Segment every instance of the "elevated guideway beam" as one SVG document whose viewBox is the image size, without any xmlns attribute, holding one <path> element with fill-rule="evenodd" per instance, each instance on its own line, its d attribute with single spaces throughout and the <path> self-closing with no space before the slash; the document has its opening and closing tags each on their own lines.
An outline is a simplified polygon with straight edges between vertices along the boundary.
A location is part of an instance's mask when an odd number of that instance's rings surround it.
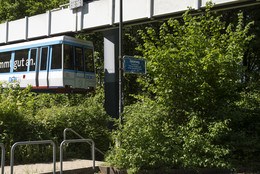
<svg viewBox="0 0 260 174">
<path fill-rule="evenodd" d="M 91 31 L 102 31 L 114 28 L 119 24 L 119 0 L 93 0 L 85 3 L 82 7 L 76 9 L 64 8 L 60 8 L 45 12 L 46 13 L 33 16 L 13 21 L 8 21 L 4 23 L 0 24 L 0 44 L 4 44 L 34 39 L 42 37 L 46 37 L 68 33 L 74 33 L 82 31 L 90 32 Z M 180 16 L 189 6 L 195 10 L 205 7 L 207 0 L 124 0 L 123 10 L 124 12 L 123 17 L 124 23 L 132 24 L 145 23 L 156 20 L 160 20 L 175 16 Z M 212 2 L 216 4 L 216 8 L 220 9 L 229 8 L 234 8 L 253 5 L 260 4 L 260 0 L 212 0 Z"/>
</svg>

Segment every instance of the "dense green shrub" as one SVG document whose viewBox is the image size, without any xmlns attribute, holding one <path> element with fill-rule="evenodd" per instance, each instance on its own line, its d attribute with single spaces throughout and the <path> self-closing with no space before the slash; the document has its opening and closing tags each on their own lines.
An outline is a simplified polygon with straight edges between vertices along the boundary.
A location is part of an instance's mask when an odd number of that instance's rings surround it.
<svg viewBox="0 0 260 174">
<path fill-rule="evenodd" d="M 116 145 L 112 147 L 106 158 L 110 165 L 122 168 L 130 169 L 130 171 L 135 172 L 141 170 L 178 168 L 215 168 L 213 167 L 234 169 L 243 167 L 247 167 L 249 170 L 259 168 L 259 141 L 260 143 L 259 135 L 260 131 L 259 126 L 260 101 L 259 90 L 253 90 L 255 92 L 241 93 L 241 99 L 232 105 L 217 110 L 215 114 L 224 115 L 225 119 L 221 121 L 218 119 L 208 119 L 194 113 L 187 113 L 186 122 L 179 123 L 175 118 L 174 113 L 169 112 L 169 108 L 166 107 L 159 102 L 151 100 L 147 98 L 132 105 L 126 107 L 123 116 L 123 124 L 122 128 L 114 132 L 113 137 Z"/>
<path fill-rule="evenodd" d="M 96 92 L 96 94 L 82 95 L 71 94 L 71 96 L 64 94 L 38 94 L 30 92 L 30 87 L 24 90 L 20 89 L 19 85 L 8 85 L 8 88 L 1 88 L 0 97 L 0 142 L 4 144 L 7 152 L 6 155 L 6 159 L 9 160 L 11 147 L 15 142 L 22 141 L 31 141 L 51 139 L 58 145 L 63 141 L 63 130 L 66 128 L 71 128 L 86 138 L 92 138 L 95 142 L 98 148 L 105 152 L 108 148 L 110 140 L 108 126 L 110 118 L 105 112 L 103 106 L 103 92 L 100 88 Z M 52 147 L 40 145 L 41 146 L 33 146 L 17 147 L 15 155 L 15 162 L 34 162 L 47 161 L 51 160 Z M 90 151 L 87 145 L 76 144 L 71 146 L 66 152 L 70 158 L 78 158 L 82 157 L 86 158 Z M 68 133 L 68 138 L 74 139 L 79 137 L 77 137 L 70 133 Z M 97 153 L 97 158 L 102 160 L 103 156 Z M 85 152 L 86 155 L 82 156 Z"/>
<path fill-rule="evenodd" d="M 94 139 L 95 143 L 98 148 L 105 152 L 108 148 L 110 142 L 111 142 L 109 134 L 108 126 L 110 118 L 104 110 L 100 97 L 102 97 L 102 94 L 97 94 L 97 95 L 84 99 L 85 100 L 80 102 L 83 103 L 77 106 L 68 106 L 60 107 L 54 106 L 50 108 L 44 108 L 39 111 L 35 117 L 38 122 L 42 124 L 46 131 L 48 137 L 53 137 L 56 142 L 59 143 L 63 140 L 63 130 L 66 128 L 71 128 L 80 133 L 82 137 Z M 77 146 L 82 148 L 76 148 L 72 151 L 77 154 L 82 154 L 90 152 L 88 145 L 84 144 L 83 146 Z M 67 138 L 79 138 L 72 134 L 68 133 L 69 137 Z M 97 153 L 99 159 L 103 158 Z"/>
<path fill-rule="evenodd" d="M 135 104 L 125 108 L 123 119 L 124 124 L 122 128 L 115 132 L 114 139 L 118 141 L 116 146 L 110 153 L 107 158 L 111 165 L 122 168 L 131 169 L 135 171 L 141 168 L 146 168 L 150 167 L 155 168 L 162 168 L 168 165 L 172 166 L 173 159 L 174 161 L 178 155 L 179 150 L 176 144 L 180 144 L 179 143 L 178 137 L 173 137 L 174 127 L 172 127 L 171 120 L 168 120 L 167 113 L 163 110 L 166 108 L 161 105 L 147 99 L 143 102 L 139 102 Z"/>
<path fill-rule="evenodd" d="M 252 85 L 253 89 L 248 91 L 241 92 L 241 99 L 236 102 L 234 107 L 232 107 L 231 118 L 230 126 L 232 130 L 229 135 L 228 142 L 231 147 L 232 153 L 231 152 L 232 158 L 231 156 L 233 166 L 246 167 L 254 169 L 260 169 L 260 110 L 260 80 L 257 85 L 258 86 Z"/>
<path fill-rule="evenodd" d="M 169 109 L 157 102 L 147 99 L 125 108 L 124 117 L 124 123 L 123 127 L 114 133 L 114 139 L 118 141 L 116 147 L 111 150 L 106 159 L 112 165 L 117 167 L 129 169 L 133 172 L 140 170 L 159 169 L 182 168 L 213 167 L 228 167 L 229 164 L 225 161 L 225 156 L 228 154 L 229 150 L 225 145 L 221 145 L 217 143 L 219 139 L 227 134 L 229 130 L 228 125 L 227 127 L 228 121 L 222 122 L 213 121 L 209 123 L 195 115 L 190 114 L 189 119 L 187 122 L 181 125 L 177 124 L 174 118 L 174 113 L 169 114 Z"/>
</svg>

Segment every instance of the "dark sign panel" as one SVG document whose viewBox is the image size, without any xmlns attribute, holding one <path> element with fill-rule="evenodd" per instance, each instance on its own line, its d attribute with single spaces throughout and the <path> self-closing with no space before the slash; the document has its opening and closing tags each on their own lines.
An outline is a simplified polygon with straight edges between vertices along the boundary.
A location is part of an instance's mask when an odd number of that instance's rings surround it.
<svg viewBox="0 0 260 174">
<path fill-rule="evenodd" d="M 124 56 L 124 72 L 127 73 L 141 74 L 145 74 L 146 72 L 146 60 L 142 58 L 137 58 L 128 56 Z"/>
</svg>

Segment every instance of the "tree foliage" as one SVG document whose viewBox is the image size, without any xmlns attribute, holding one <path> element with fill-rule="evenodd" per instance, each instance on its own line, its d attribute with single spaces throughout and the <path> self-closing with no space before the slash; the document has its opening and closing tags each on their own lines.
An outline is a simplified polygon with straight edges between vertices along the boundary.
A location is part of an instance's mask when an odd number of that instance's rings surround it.
<svg viewBox="0 0 260 174">
<path fill-rule="evenodd" d="M 190 10 L 184 13 L 181 20 L 171 19 L 163 24 L 159 28 L 149 27 L 139 32 L 142 40 L 137 48 L 147 60 L 147 76 L 139 78 L 139 82 L 143 85 L 146 96 L 151 99 L 146 99 L 126 108 L 124 114 L 124 123 L 122 129 L 115 132 L 115 138 L 119 138 L 120 144 L 112 149 L 107 159 L 113 165 L 130 169 L 134 172 L 143 169 L 151 169 L 167 167 L 188 168 L 221 167 L 227 168 L 246 166 L 257 167 L 259 148 L 259 116 L 259 79 L 254 79 L 249 83 L 245 83 L 247 67 L 244 66 L 243 61 L 254 35 L 249 31 L 254 22 L 246 22 L 243 13 L 238 13 L 236 20 L 231 23 L 226 23 L 222 16 L 211 11 L 212 4 L 208 2 L 206 10 L 198 15 L 191 15 Z M 139 40 L 134 36 L 131 40 Z"/>
<path fill-rule="evenodd" d="M 237 26 L 230 24 L 226 26 L 225 22 L 221 21 L 221 16 L 214 16 L 208 7 L 203 15 L 195 16 L 191 16 L 188 10 L 183 16 L 183 21 L 171 19 L 166 23 L 162 25 L 158 34 L 153 28 L 148 28 L 146 33 L 140 32 L 144 41 L 144 46 L 140 48 L 143 52 L 145 57 L 148 61 L 148 66 L 149 76 L 146 80 L 146 85 L 150 91 L 156 94 L 159 99 L 163 102 L 171 106 L 173 110 L 180 109 L 186 111 L 200 112 L 201 115 L 206 115 L 212 111 L 229 102 L 236 99 L 236 92 L 241 85 L 241 81 L 243 77 L 243 68 L 242 63 L 244 54 L 247 48 L 247 45 L 253 36 L 246 35 L 252 22 L 243 27 L 243 13 L 238 15 L 239 20 Z"/>
<path fill-rule="evenodd" d="M 48 10 L 51 10 L 56 8 L 60 6 L 58 5 L 64 4 L 70 2 L 67 0 L 36 0 L 38 1 L 32 0 L 1 0 L 0 3 L 0 22 L 2 22 L 14 20 L 22 18 L 26 16 L 30 16 L 38 14 L 44 13 Z"/>
</svg>

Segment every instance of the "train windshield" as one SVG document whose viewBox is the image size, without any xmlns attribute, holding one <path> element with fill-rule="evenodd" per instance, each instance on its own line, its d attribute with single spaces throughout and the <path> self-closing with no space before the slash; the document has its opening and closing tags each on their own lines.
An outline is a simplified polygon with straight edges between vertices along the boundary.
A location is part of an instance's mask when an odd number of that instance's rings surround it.
<svg viewBox="0 0 260 174">
<path fill-rule="evenodd" d="M 79 47 L 75 47 L 75 59 L 76 67 L 76 71 L 84 71 L 84 61 L 83 48 Z"/>
<path fill-rule="evenodd" d="M 52 56 L 51 69 L 61 69 L 62 67 L 62 63 L 61 65 L 62 61 L 62 45 L 58 44 L 60 45 L 53 45 L 52 48 Z"/>
<path fill-rule="evenodd" d="M 85 50 L 85 56 L 86 60 L 85 63 L 86 71 L 89 72 L 94 72 L 94 58 L 93 51 L 94 50 L 87 48 Z"/>
<path fill-rule="evenodd" d="M 73 70 L 74 70 L 74 61 L 73 56 L 74 58 L 73 50 L 73 46 L 71 45 L 64 45 L 64 69 Z"/>
<path fill-rule="evenodd" d="M 64 44 L 64 69 L 78 71 L 94 72 L 94 62 L 93 49 L 80 47 L 69 45 Z"/>
</svg>

